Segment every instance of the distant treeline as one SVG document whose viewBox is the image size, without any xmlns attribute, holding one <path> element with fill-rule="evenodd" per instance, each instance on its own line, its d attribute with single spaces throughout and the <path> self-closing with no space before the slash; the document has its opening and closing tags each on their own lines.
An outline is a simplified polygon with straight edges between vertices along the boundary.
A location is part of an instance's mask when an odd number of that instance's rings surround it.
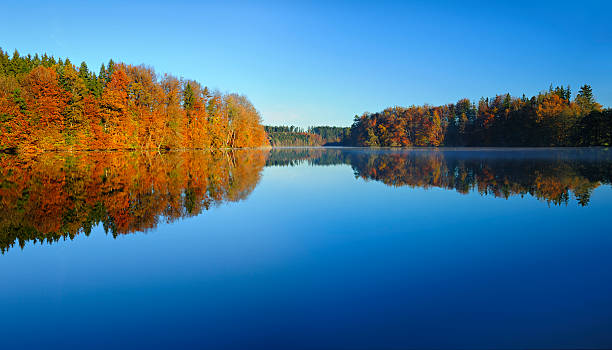
<svg viewBox="0 0 612 350">
<path fill-rule="evenodd" d="M 0 151 L 13 150 L 27 151 L 56 150 L 147 149 L 254 147 L 267 144 L 266 136 L 257 111 L 246 97 L 235 94 L 214 93 L 194 80 L 179 79 L 167 74 L 159 77 L 151 67 L 142 65 L 136 66 L 112 62 L 101 66 L 98 74 L 93 73 L 83 61 L 77 68 L 68 58 L 64 60 L 45 55 L 23 56 L 16 51 L 12 56 L 0 49 Z"/>
<path fill-rule="evenodd" d="M 612 110 L 603 108 L 595 100 L 591 87 L 584 84 L 573 100 L 570 88 L 556 87 L 528 99 L 524 94 L 521 98 L 513 97 L 509 94 L 498 95 L 493 98 L 481 98 L 476 105 L 468 99 L 461 99 L 457 103 L 440 106 L 429 106 L 393 107 L 377 113 L 365 113 L 355 118 L 348 137 L 343 143 L 351 145 L 377 147 L 434 146 L 612 146 Z"/>
<path fill-rule="evenodd" d="M 265 131 L 267 132 L 269 141 L 272 146 L 313 146 L 336 145 L 342 145 L 344 141 L 348 139 L 350 128 L 346 127 L 322 126 L 310 127 L 306 129 L 294 126 L 265 126 Z"/>
</svg>

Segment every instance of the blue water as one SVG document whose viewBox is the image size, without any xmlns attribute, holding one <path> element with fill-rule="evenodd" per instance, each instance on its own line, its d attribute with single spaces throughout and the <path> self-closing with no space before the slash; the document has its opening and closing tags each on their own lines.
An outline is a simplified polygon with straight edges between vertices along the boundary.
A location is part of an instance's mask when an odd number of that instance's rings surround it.
<svg viewBox="0 0 612 350">
<path fill-rule="evenodd" d="M 501 159 L 506 160 L 495 175 L 518 174 L 529 165 L 535 174 L 563 177 L 564 183 L 575 183 L 581 176 L 596 184 L 586 205 L 580 204 L 570 191 L 567 201 L 557 203 L 528 193 L 499 196 L 472 188 L 466 193 L 432 184 L 426 178 L 421 185 L 390 185 L 379 179 L 362 177 L 356 161 L 317 163 L 328 152 L 349 152 L 358 159 L 382 152 L 404 159 L 415 154 L 398 151 L 317 150 L 309 157 L 294 157 L 292 165 L 278 166 L 269 160 L 253 190 L 242 201 L 221 203 L 192 217 L 161 223 L 146 231 L 112 237 L 98 224 L 89 236 L 82 234 L 50 244 L 27 242 L 22 250 L 17 244 L 0 256 L 3 277 L 0 286 L 0 329 L 2 348 L 96 348 L 315 349 L 403 349 L 612 348 L 612 189 L 609 184 L 609 152 L 594 167 L 604 173 L 593 175 L 580 169 L 592 159 L 588 152 L 570 156 L 544 151 L 525 151 L 442 153 L 445 164 L 478 159 L 478 169 Z M 570 162 L 572 170 L 560 171 L 558 166 Z M 283 161 L 292 160 L 292 154 L 282 156 Z"/>
</svg>

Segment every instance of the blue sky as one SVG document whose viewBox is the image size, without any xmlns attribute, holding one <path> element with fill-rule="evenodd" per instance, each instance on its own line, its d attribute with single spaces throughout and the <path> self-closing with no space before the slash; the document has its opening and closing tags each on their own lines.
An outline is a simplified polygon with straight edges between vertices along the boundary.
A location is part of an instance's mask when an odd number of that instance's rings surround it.
<svg viewBox="0 0 612 350">
<path fill-rule="evenodd" d="M 592 84 L 598 102 L 612 107 L 612 28 L 610 24 L 612 5 L 607 1 L 517 1 L 500 4 L 489 2 L 312 1 L 301 4 L 290 2 L 114 2 L 58 1 L 54 3 L 17 1 L 3 4 L 0 16 L 0 47 L 10 52 L 16 49 L 25 54 L 46 52 L 59 57 L 68 57 L 75 63 L 85 62 L 95 71 L 110 58 L 132 64 L 146 63 L 158 71 L 197 80 L 213 89 L 246 94 L 261 113 L 266 124 L 323 125 L 350 125 L 355 114 L 378 111 L 388 106 L 419 104 L 445 104 L 466 97 L 473 99 L 508 92 L 515 95 L 534 94 L 553 84 L 571 85 L 574 92 L 584 83 Z"/>
</svg>

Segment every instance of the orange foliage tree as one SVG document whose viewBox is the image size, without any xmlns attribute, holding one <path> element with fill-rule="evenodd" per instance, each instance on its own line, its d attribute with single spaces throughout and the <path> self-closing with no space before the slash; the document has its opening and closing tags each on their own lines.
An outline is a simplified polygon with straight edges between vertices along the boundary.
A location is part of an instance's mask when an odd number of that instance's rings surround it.
<svg viewBox="0 0 612 350">
<path fill-rule="evenodd" d="M 195 81 L 179 79 L 169 75 L 159 78 L 151 67 L 109 63 L 107 67 L 103 65 L 98 76 L 90 72 L 84 62 L 78 69 L 68 60 L 62 62 L 46 56 L 41 60 L 38 56 L 21 57 L 17 53 L 11 58 L 0 50 L 0 55 L 4 58 L 0 62 L 0 150 L 12 149 L 22 151 L 66 150 L 147 149 L 158 149 L 258 147 L 267 145 L 267 138 L 258 113 L 245 96 L 212 94 Z"/>
</svg>

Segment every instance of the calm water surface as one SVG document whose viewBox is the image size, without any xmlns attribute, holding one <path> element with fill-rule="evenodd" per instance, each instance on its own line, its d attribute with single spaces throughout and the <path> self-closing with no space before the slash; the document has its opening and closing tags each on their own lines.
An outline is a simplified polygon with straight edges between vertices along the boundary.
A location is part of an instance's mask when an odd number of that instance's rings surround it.
<svg viewBox="0 0 612 350">
<path fill-rule="evenodd" d="M 121 153 L 45 154 L 35 158 L 0 155 L 0 264 L 3 276 L 0 286 L 0 329 L 2 348 L 222 348 L 346 349 L 612 348 L 612 150 L 504 149 L 377 150 L 333 149 L 291 149 L 153 154 Z"/>
</svg>

